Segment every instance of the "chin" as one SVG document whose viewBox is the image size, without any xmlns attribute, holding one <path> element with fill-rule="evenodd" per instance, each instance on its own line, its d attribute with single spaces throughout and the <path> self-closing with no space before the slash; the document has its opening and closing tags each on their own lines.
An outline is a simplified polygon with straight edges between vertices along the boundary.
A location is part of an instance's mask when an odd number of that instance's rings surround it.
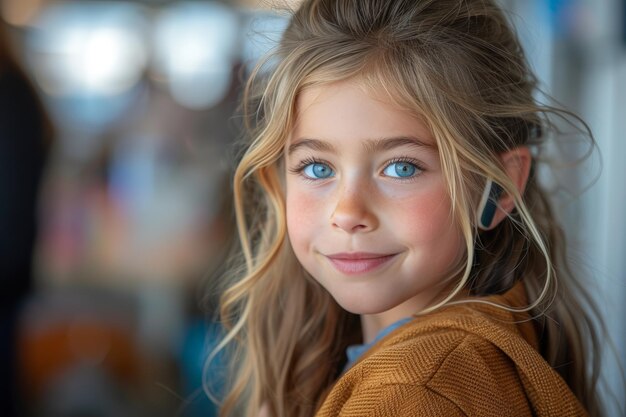
<svg viewBox="0 0 626 417">
<path fill-rule="evenodd" d="M 370 297 L 359 297 L 352 294 L 346 297 L 332 295 L 333 297 L 338 304 L 345 310 L 351 313 L 361 315 L 378 314 L 389 310 L 401 303 L 385 302 L 376 296 Z"/>
</svg>

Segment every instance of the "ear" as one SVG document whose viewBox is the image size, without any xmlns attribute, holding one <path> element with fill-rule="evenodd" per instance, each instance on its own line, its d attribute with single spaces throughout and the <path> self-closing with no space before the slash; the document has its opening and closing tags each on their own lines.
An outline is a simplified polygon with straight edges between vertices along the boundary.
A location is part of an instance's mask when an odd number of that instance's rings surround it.
<svg viewBox="0 0 626 417">
<path fill-rule="evenodd" d="M 516 187 L 520 194 L 523 194 L 528 180 L 532 160 L 532 156 L 529 148 L 525 146 L 521 146 L 500 154 L 500 159 L 505 171 Z M 512 195 L 508 193 L 502 193 L 498 201 L 498 207 L 491 223 L 488 229 L 494 228 L 510 214 L 515 207 L 515 203 Z"/>
</svg>

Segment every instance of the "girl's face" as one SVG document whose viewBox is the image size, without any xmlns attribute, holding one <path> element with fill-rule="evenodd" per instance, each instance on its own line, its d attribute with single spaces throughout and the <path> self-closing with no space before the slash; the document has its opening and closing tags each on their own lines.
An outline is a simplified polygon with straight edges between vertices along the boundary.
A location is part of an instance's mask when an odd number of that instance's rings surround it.
<svg viewBox="0 0 626 417">
<path fill-rule="evenodd" d="M 435 142 L 428 128 L 412 115 L 366 92 L 355 83 L 344 81 L 329 85 L 307 89 L 300 96 L 297 103 L 297 121 L 285 147 L 286 173 L 286 202 L 288 235 L 295 254 L 302 265 L 334 298 L 344 309 L 357 314 L 385 314 L 390 319 L 398 319 L 420 311 L 436 298 L 445 285 L 444 281 L 459 264 L 465 249 L 463 237 L 451 214 L 451 202 L 446 189 Z"/>
</svg>

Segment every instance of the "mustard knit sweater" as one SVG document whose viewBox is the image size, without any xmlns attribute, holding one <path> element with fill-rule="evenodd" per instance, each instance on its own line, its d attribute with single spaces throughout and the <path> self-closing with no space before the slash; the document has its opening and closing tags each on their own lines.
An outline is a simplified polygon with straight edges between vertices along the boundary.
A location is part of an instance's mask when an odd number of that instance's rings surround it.
<svg viewBox="0 0 626 417">
<path fill-rule="evenodd" d="M 447 307 L 437 312 L 416 318 L 392 332 L 369 349 L 356 364 L 337 381 L 324 401 L 315 417 L 352 416 L 356 417 L 453 416 L 583 416 L 587 414 L 562 378 L 548 364 L 537 351 L 538 341 L 534 326 L 526 314 L 514 314 L 495 307 L 474 303 Z M 524 306 L 526 302 L 523 284 L 518 284 L 504 295 L 489 297 L 490 301 L 511 306 Z"/>
</svg>

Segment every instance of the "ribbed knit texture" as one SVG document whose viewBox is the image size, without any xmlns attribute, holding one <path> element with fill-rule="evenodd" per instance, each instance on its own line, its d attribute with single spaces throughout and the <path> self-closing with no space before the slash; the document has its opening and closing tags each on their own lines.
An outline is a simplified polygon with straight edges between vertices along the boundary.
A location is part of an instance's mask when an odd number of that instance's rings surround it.
<svg viewBox="0 0 626 417">
<path fill-rule="evenodd" d="M 586 416 L 587 414 L 562 378 L 548 364 L 537 351 L 538 343 L 534 327 L 527 314 L 514 314 L 495 307 L 474 303 L 449 307 L 415 319 L 391 333 L 376 344 L 344 375 L 338 380 L 324 401 L 316 417 L 343 416 L 347 417 L 460 416 L 502 417 L 507 416 Z M 527 304 L 523 284 L 518 284 L 506 294 L 487 298 L 495 303 L 516 307 Z"/>
</svg>

